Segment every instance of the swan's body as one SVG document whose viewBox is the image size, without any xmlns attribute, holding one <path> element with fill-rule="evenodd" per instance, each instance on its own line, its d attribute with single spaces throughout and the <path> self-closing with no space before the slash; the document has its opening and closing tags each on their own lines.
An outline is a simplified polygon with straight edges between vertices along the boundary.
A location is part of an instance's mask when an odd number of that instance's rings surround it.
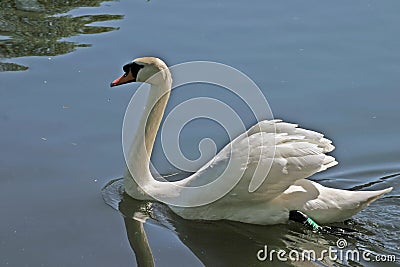
<svg viewBox="0 0 400 267">
<path fill-rule="evenodd" d="M 135 81 L 151 83 L 151 87 L 147 103 L 139 125 L 139 130 L 132 144 L 127 161 L 128 169 L 124 177 L 125 192 L 136 199 L 151 200 L 154 196 L 173 197 L 183 194 L 177 186 L 196 186 L 210 182 L 217 178 L 221 170 L 226 167 L 226 162 L 248 156 L 248 160 L 241 162 L 239 167 L 244 171 L 240 180 L 230 192 L 218 200 L 203 206 L 193 207 L 170 206 L 173 211 L 184 218 L 189 219 L 219 220 L 224 219 L 264 225 L 270 224 L 287 223 L 290 210 L 300 210 L 320 223 L 325 223 L 341 221 L 352 216 L 386 193 L 390 192 L 392 188 L 376 191 L 350 191 L 325 187 L 306 178 L 337 164 L 334 158 L 325 154 L 333 150 L 334 146 L 320 133 L 299 128 L 295 125 L 278 120 L 261 121 L 236 138 L 204 166 L 191 176 L 179 181 L 170 183 L 154 180 L 149 169 L 150 157 L 156 135 L 168 100 L 172 82 L 171 75 L 165 63 L 157 58 L 138 58 L 124 67 L 125 75 L 113 82 L 112 86 Z M 255 167 L 265 161 L 270 161 L 271 168 L 264 182 L 253 192 L 249 192 L 249 184 L 255 173 Z M 205 195 L 184 195 L 185 198 L 200 199 Z M 275 149 L 275 156 L 271 159 L 268 152 Z M 135 182 L 140 181 L 141 187 Z M 160 74 L 152 77 L 156 73 Z"/>
</svg>

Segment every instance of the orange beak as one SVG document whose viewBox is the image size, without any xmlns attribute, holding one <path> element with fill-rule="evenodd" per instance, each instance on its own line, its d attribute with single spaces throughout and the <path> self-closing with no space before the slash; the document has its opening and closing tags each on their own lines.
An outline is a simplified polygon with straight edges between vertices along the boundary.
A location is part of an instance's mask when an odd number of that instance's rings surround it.
<svg viewBox="0 0 400 267">
<path fill-rule="evenodd" d="M 118 86 L 124 84 L 134 82 L 136 81 L 136 77 L 133 77 L 132 72 L 130 71 L 127 73 L 126 73 L 120 77 L 114 80 L 110 85 L 110 87 Z"/>
</svg>

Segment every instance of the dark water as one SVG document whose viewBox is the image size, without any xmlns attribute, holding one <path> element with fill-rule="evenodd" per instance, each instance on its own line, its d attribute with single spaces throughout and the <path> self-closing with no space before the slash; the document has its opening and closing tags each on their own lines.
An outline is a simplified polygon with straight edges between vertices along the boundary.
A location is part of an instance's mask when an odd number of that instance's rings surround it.
<svg viewBox="0 0 400 267">
<path fill-rule="evenodd" d="M 340 165 L 311 178 L 325 185 L 339 188 L 374 190 L 393 186 L 394 190 L 342 226 L 360 231 L 360 236 L 348 239 L 349 247 L 369 251 L 375 254 L 394 254 L 400 259 L 399 203 L 400 143 L 398 138 L 400 130 L 400 27 L 400 1 L 337 1 L 333 2 L 309 1 L 200 1 L 189 3 L 182 1 L 127 1 L 116 2 L 15 0 L 0 3 L 0 169 L 0 266 L 136 266 L 133 246 L 143 261 L 154 259 L 157 266 L 227 266 L 272 265 L 257 261 L 256 252 L 266 244 L 272 248 L 296 248 L 320 250 L 335 244 L 338 237 L 311 233 L 296 225 L 265 227 L 228 222 L 194 222 L 182 220 L 160 204 L 139 202 L 125 197 L 119 204 L 118 181 L 104 192 L 110 202 L 120 209 L 125 218 L 104 203 L 100 192 L 104 185 L 123 174 L 124 166 L 121 144 L 121 129 L 124 112 L 132 94 L 134 85 L 109 90 L 108 83 L 121 73 L 121 66 L 135 57 L 149 55 L 163 57 L 170 65 L 193 60 L 207 60 L 225 63 L 243 71 L 257 83 L 267 98 L 275 116 L 324 133 L 335 142 L 336 149 L 333 153 Z M 213 129 L 193 123 L 181 138 L 185 151 L 197 151 L 192 139 L 210 135 L 221 145 L 227 141 L 224 134 L 213 135 Z M 173 92 L 171 105 L 197 94 L 212 96 L 214 92 L 206 88 L 200 93 L 194 88 Z M 145 244 L 143 235 L 133 235 L 143 227 L 133 218 L 149 218 L 144 225 L 149 247 L 136 245 Z M 155 155 L 155 163 L 168 170 L 163 158 Z M 376 263 L 360 262 L 365 266 L 380 266 Z M 342 264 L 358 266 L 355 262 L 349 261 Z M 334 264 L 326 261 L 318 264 Z"/>
</svg>

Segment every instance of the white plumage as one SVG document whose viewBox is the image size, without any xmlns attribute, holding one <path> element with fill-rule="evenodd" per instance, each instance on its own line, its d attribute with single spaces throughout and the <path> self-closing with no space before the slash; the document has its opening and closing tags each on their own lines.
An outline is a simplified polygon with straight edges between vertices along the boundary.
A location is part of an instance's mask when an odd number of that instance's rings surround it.
<svg viewBox="0 0 400 267">
<path fill-rule="evenodd" d="M 390 192 L 392 188 L 376 191 L 350 191 L 325 187 L 315 182 L 305 179 L 316 173 L 336 165 L 337 161 L 333 157 L 325 154 L 334 149 L 332 142 L 317 132 L 300 128 L 296 125 L 279 120 L 261 121 L 239 136 L 221 150 L 217 155 L 190 177 L 177 182 L 169 183 L 155 180 L 149 172 L 149 157 L 171 89 L 171 80 L 170 73 L 165 63 L 156 58 L 140 58 L 133 61 L 142 67 L 135 75 L 136 81 L 147 82 L 151 84 L 148 101 L 126 163 L 130 169 L 125 176 L 125 191 L 131 196 L 138 199 L 151 199 L 155 196 L 172 197 L 180 196 L 195 201 L 208 197 L 203 193 L 186 195 L 175 186 L 191 187 L 204 185 L 217 179 L 226 168 L 229 161 L 233 162 L 235 172 L 227 173 L 232 176 L 242 172 L 240 179 L 230 192 L 221 198 L 209 204 L 197 207 L 184 207 L 170 206 L 174 212 L 186 219 L 218 220 L 225 219 L 257 224 L 287 223 L 290 210 L 300 210 L 320 223 L 336 222 L 349 218 L 386 193 Z M 161 70 L 163 73 L 160 78 L 149 81 L 147 79 Z M 141 189 L 135 181 L 140 181 Z"/>
</svg>

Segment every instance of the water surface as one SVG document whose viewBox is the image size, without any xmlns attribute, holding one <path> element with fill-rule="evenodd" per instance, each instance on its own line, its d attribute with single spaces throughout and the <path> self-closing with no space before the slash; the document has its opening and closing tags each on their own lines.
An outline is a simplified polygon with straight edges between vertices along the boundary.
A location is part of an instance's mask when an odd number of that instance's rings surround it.
<svg viewBox="0 0 400 267">
<path fill-rule="evenodd" d="M 193 222 L 182 220 L 160 204 L 138 202 L 124 197 L 121 204 L 117 189 L 106 192 L 120 212 L 105 205 L 100 191 L 110 180 L 121 177 L 124 170 L 121 142 L 121 130 L 124 111 L 134 91 L 135 85 L 109 89 L 108 84 L 120 74 L 122 65 L 136 57 L 149 55 L 162 57 L 169 65 L 194 60 L 210 60 L 230 65 L 244 72 L 259 85 L 270 104 L 275 117 L 324 133 L 335 142 L 336 149 L 332 154 L 339 161 L 339 165 L 311 178 L 325 185 L 344 189 L 373 190 L 393 186 L 394 190 L 342 226 L 358 230 L 362 236 L 348 240 L 349 247 L 368 250 L 376 254 L 395 254 L 399 260 L 399 199 L 400 147 L 399 136 L 400 62 L 400 3 L 396 1 L 337 1 L 333 3 L 317 1 L 296 2 L 290 1 L 201 1 L 188 4 L 183 1 L 75 1 L 52 3 L 45 1 L 1 1 L 0 22 L 0 130 L 0 197 L 1 217 L 0 266 L 136 266 L 136 260 L 130 244 L 132 232 L 141 228 L 136 219 L 149 217 L 144 226 L 152 256 L 157 266 L 193 266 L 272 265 L 256 259 L 257 250 L 266 244 L 274 248 L 307 248 L 322 249 L 335 243 L 337 238 L 311 233 L 296 225 L 283 225 L 264 227 L 228 222 Z M 197 141 L 210 135 L 220 147 L 227 142 L 227 136 L 201 121 L 192 123 L 182 132 L 181 141 L 187 156 L 196 157 Z M 220 95 L 214 88 L 203 86 L 189 86 L 172 93 L 170 107 L 193 96 L 220 97 L 229 102 L 229 96 Z M 168 172 L 170 167 L 159 154 L 161 145 L 158 139 L 153 159 L 160 170 Z M 251 125 L 254 121 L 250 116 L 246 124 Z M 360 266 L 352 261 L 344 265 Z M 377 264 L 361 262 L 365 267 Z"/>
</svg>

